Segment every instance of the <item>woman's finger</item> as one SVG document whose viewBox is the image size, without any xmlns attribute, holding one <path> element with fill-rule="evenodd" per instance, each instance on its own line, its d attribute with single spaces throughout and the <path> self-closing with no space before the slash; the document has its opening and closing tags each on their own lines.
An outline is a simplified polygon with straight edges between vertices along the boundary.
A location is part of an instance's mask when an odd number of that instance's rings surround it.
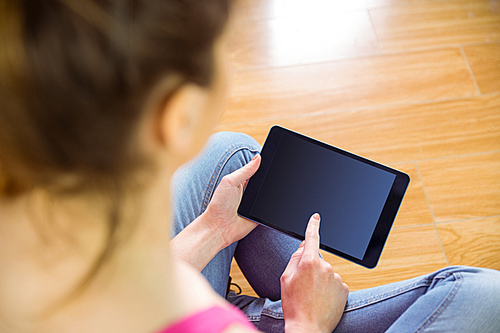
<svg viewBox="0 0 500 333">
<path fill-rule="evenodd" d="M 319 233 L 320 219 L 320 215 L 316 212 L 310 219 L 306 230 L 305 237 L 305 245 L 304 254 L 313 255 L 318 256 L 319 251 L 320 239 Z"/>
</svg>

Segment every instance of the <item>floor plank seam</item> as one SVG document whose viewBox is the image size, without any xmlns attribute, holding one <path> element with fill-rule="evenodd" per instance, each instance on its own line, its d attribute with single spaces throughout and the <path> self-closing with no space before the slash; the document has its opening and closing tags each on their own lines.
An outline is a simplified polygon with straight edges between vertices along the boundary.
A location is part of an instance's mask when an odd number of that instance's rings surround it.
<svg viewBox="0 0 500 333">
<path fill-rule="evenodd" d="M 418 177 L 422 185 L 422 189 L 432 216 L 434 222 L 433 224 L 443 253 L 447 266 L 450 266 L 442 241 L 437 228 L 436 222 L 436 218 L 427 193 L 424 182 L 419 169 L 418 164 L 416 161 L 414 164 L 418 175 Z"/>
<path fill-rule="evenodd" d="M 447 266 L 450 266 L 449 260 L 448 260 L 446 252 L 444 248 L 443 241 L 442 243 L 441 237 L 437 228 L 437 226 L 438 225 L 434 224 L 434 227 L 437 234 L 438 240 L 441 246 L 446 262 Z"/>
<path fill-rule="evenodd" d="M 481 216 L 470 218 L 463 219 L 459 219 L 443 221 L 437 221 L 436 224 L 438 225 L 442 225 L 452 223 L 464 222 L 480 220 L 492 218 L 499 218 L 500 216 L 500 215 L 493 215 L 491 216 Z"/>
<path fill-rule="evenodd" d="M 380 54 L 384 54 L 382 50 L 382 46 L 376 29 L 373 20 L 370 10 L 371 9 L 367 9 L 368 17 L 369 17 L 371 26 L 376 38 L 378 47 Z"/>
<path fill-rule="evenodd" d="M 432 226 L 435 224 L 433 223 L 428 223 L 424 224 L 418 224 L 412 225 L 400 226 L 396 226 L 391 229 L 393 230 L 402 230 L 416 228 Z"/>
<path fill-rule="evenodd" d="M 476 88 L 479 95 L 481 95 L 481 92 L 476 79 L 473 72 L 471 67 L 470 66 L 469 62 L 464 50 L 463 49 L 462 45 L 460 45 L 460 51 L 464 59 L 465 63 L 470 75 L 473 82 Z"/>
</svg>

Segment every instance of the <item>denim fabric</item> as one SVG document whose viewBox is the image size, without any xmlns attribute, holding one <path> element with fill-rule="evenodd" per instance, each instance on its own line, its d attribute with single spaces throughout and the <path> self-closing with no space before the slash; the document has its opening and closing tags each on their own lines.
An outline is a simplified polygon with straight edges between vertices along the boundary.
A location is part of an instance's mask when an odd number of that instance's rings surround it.
<svg viewBox="0 0 500 333">
<path fill-rule="evenodd" d="M 351 292 L 342 318 L 334 332 L 500 332 L 500 271 L 468 267 L 447 267 L 433 273 L 405 281 L 360 291 Z M 263 332 L 284 332 L 284 324 L 280 298 L 280 278 L 291 256 L 301 242 L 265 226 L 258 226 L 249 235 L 218 253 L 202 272 L 216 292 L 244 311 L 248 318 Z M 172 188 L 174 215 L 172 228 L 174 236 L 205 210 L 216 187 L 224 175 L 228 174 L 248 163 L 261 148 L 251 137 L 239 133 L 221 132 L 212 136 L 203 151 L 192 161 L 178 169 L 173 178 Z M 226 292 L 231 262 L 233 255 L 250 284 L 260 297 L 253 297 Z"/>
</svg>

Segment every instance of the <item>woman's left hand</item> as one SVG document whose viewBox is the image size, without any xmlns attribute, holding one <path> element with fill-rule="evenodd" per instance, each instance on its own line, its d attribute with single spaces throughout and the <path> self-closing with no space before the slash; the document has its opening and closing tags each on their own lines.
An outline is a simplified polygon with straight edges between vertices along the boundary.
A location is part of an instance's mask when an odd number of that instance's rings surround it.
<svg viewBox="0 0 500 333">
<path fill-rule="evenodd" d="M 241 201 L 242 195 L 249 178 L 254 175 L 260 165 L 261 159 L 260 154 L 256 154 L 250 162 L 243 167 L 224 177 L 222 179 L 215 191 L 211 200 L 206 210 L 203 214 L 206 221 L 215 232 L 221 233 L 225 247 L 243 238 L 255 228 L 258 224 L 237 216 L 237 210 Z"/>
<path fill-rule="evenodd" d="M 255 228 L 258 224 L 242 218 L 237 215 L 237 210 L 241 200 L 244 189 L 248 180 L 259 168 L 261 159 L 260 155 L 256 155 L 247 165 L 222 178 L 220 183 L 214 192 L 213 196 L 205 212 L 187 226 L 171 240 L 170 244 L 171 250 L 174 256 L 188 263 L 200 272 L 219 251 L 244 237 Z"/>
</svg>

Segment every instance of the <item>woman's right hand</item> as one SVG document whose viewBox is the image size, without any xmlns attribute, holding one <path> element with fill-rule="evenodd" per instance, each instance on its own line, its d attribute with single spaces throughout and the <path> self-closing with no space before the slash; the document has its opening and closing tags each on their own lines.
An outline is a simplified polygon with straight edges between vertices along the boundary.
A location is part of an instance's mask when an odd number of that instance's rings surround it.
<svg viewBox="0 0 500 333">
<path fill-rule="evenodd" d="M 319 256 L 319 229 L 320 219 L 319 214 L 315 214 L 310 218 L 305 235 L 305 240 L 291 257 L 290 261 L 281 278 L 281 287 L 282 305 L 285 323 L 285 333 L 312 332 L 332 332 L 340 320 L 345 307 L 349 291 L 348 287 L 337 273 L 334 273 L 332 266 Z"/>
</svg>

